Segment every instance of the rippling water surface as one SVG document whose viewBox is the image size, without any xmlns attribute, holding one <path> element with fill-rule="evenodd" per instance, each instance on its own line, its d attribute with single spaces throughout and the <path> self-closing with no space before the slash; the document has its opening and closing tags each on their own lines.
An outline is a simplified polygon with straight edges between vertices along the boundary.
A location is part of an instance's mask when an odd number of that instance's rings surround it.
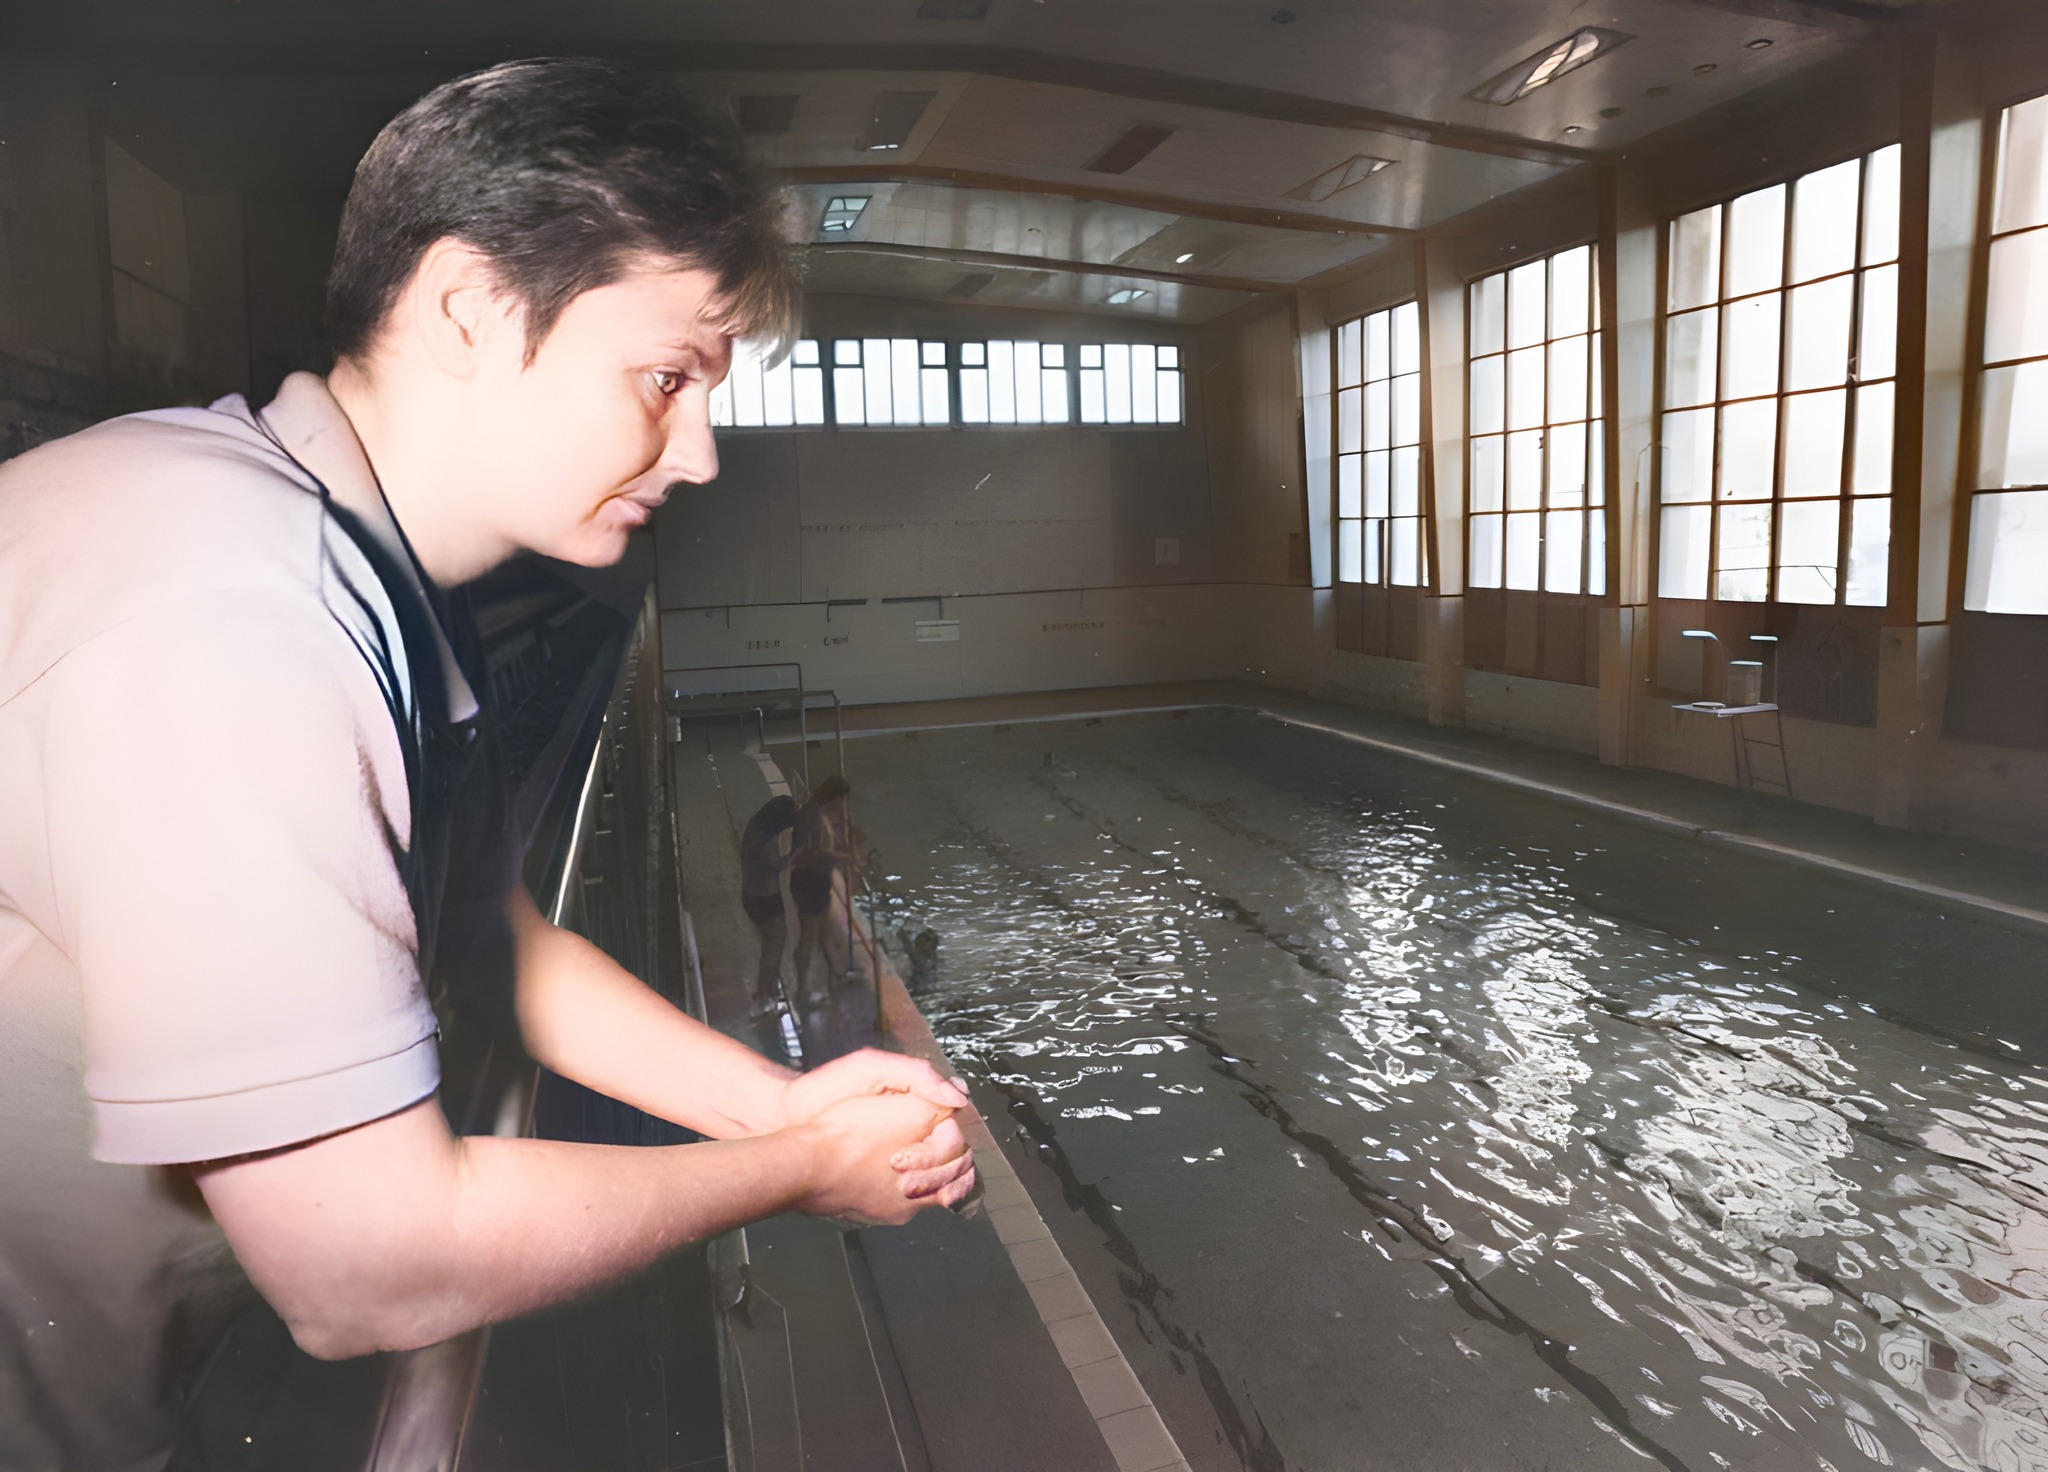
<svg viewBox="0 0 2048 1472">
<path fill-rule="evenodd" d="M 1009 1101 L 1022 1147 L 1065 1176 L 1067 1200 L 1115 1259 L 1128 1323 L 1203 1387 L 1221 1428 L 1196 1463 L 1264 1468 L 1601 1466 L 2048 1469 L 2048 1075 L 1966 1015 L 1948 1019 L 1953 1037 L 1890 1019 L 1862 999 L 1983 991 L 2042 987 L 2044 947 L 1740 856 L 1725 856 L 1242 716 L 1216 714 L 862 741 L 852 767 L 894 926 L 930 925 L 942 942 L 921 1000 L 953 1057 Z"/>
</svg>

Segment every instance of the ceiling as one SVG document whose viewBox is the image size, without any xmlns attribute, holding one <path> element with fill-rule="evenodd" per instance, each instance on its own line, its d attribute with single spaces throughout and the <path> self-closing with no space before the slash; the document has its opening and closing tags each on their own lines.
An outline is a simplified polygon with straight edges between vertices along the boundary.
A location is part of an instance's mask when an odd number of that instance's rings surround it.
<svg viewBox="0 0 2048 1472">
<path fill-rule="evenodd" d="M 199 163 L 272 188 L 294 179 L 336 188 L 380 120 L 437 79 L 508 56 L 586 52 L 677 70 L 735 103 L 757 149 L 793 181 L 792 234 L 812 243 L 811 289 L 1208 320 L 1265 291 L 1341 272 L 1405 236 L 1455 231 L 1461 216 L 1836 55 L 1929 5 L 1897 0 L 870 0 L 496 0 L 111 0 L 0 11 L 0 48 L 64 59 L 130 88 L 121 106 L 183 130 Z M 1589 26 L 1624 37 L 1580 67 L 1505 107 L 1471 97 L 1487 80 Z M 851 230 L 820 231 L 832 198 L 868 200 Z M 896 120 L 895 147 L 873 148 L 876 118 Z"/>
</svg>

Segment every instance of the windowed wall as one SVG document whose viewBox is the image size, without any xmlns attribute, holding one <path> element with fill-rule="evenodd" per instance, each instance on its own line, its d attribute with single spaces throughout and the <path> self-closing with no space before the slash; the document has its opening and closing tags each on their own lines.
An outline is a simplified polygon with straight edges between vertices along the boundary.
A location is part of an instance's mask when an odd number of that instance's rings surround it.
<svg viewBox="0 0 2048 1472">
<path fill-rule="evenodd" d="M 711 396 L 712 424 L 718 428 L 1019 426 L 1080 424 L 1113 426 L 1180 425 L 1184 420 L 1181 350 L 1177 345 L 981 340 L 954 343 L 913 338 L 842 338 L 829 341 L 802 338 L 782 361 L 770 366 L 754 344 L 736 343 L 730 374 Z M 829 349 L 829 373 L 821 357 Z"/>
<path fill-rule="evenodd" d="M 1657 592 L 1666 599 L 1878 607 L 1886 603 L 1897 332 L 1900 151 L 1895 145 L 1680 217 L 1668 226 L 1662 409 L 1660 427 Z"/>
</svg>

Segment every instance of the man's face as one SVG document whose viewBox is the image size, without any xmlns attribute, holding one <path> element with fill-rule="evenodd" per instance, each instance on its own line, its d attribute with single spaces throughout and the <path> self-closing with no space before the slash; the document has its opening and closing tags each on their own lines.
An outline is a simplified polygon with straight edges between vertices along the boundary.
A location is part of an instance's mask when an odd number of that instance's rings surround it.
<svg viewBox="0 0 2048 1472">
<path fill-rule="evenodd" d="M 480 502 L 473 511 L 510 545 L 588 567 L 610 565 L 622 558 L 631 532 L 647 523 L 674 483 L 703 484 L 715 478 L 719 466 L 709 420 L 709 395 L 730 367 L 730 340 L 718 322 L 715 279 L 704 271 L 649 268 L 573 298 L 528 364 L 524 360 L 523 331 L 496 334 L 478 375 L 476 435 L 482 474 L 470 482 Z"/>
</svg>

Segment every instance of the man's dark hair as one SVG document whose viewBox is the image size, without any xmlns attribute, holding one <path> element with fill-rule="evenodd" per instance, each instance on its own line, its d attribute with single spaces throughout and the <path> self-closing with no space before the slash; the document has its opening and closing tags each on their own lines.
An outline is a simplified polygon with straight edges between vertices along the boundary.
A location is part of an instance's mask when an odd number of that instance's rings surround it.
<svg viewBox="0 0 2048 1472">
<path fill-rule="evenodd" d="M 822 804 L 850 796 L 850 785 L 844 777 L 835 773 L 824 778 L 812 791 L 810 801 L 814 804 Z"/>
<path fill-rule="evenodd" d="M 505 63 L 441 85 L 384 127 L 361 161 L 343 213 L 328 289 L 328 325 L 337 357 L 365 355 L 427 249 L 441 238 L 460 239 L 491 260 L 505 289 L 525 305 L 528 359 L 576 295 L 618 280 L 641 258 L 711 273 L 733 335 L 781 343 L 792 335 L 799 305 L 795 266 L 781 235 L 781 194 L 747 158 L 734 122 L 662 77 L 583 58 Z"/>
</svg>

